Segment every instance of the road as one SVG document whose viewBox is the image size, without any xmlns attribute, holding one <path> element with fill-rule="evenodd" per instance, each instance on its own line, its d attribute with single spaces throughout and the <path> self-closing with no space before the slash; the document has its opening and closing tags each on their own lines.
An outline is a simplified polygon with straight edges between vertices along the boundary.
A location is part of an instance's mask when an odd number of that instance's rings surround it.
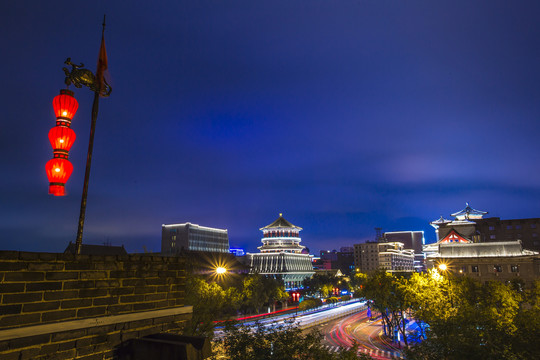
<svg viewBox="0 0 540 360">
<path fill-rule="evenodd" d="M 399 349 L 381 336 L 382 329 L 381 320 L 369 321 L 365 309 L 366 306 L 365 301 L 354 301 L 349 303 L 332 306 L 316 311 L 312 311 L 304 313 L 282 315 L 271 318 L 259 320 L 259 322 L 266 326 L 272 326 L 282 324 L 290 324 L 293 322 L 298 326 L 308 331 L 313 328 L 319 329 L 324 335 L 323 344 L 327 346 L 329 350 L 337 352 L 344 348 L 348 348 L 352 347 L 355 341 L 359 346 L 359 350 L 369 355 L 374 359 L 392 359 L 401 357 Z M 221 329 L 216 329 L 215 336 L 219 339 L 223 334 Z M 254 325 L 254 322 L 245 322 L 244 325 L 250 326 Z"/>
<path fill-rule="evenodd" d="M 338 352 L 343 348 L 348 348 L 352 347 L 355 341 L 359 346 L 359 350 L 369 355 L 375 359 L 392 359 L 401 356 L 399 349 L 393 344 L 389 343 L 386 339 L 382 337 L 382 331 L 381 320 L 369 321 L 365 310 L 363 311 L 319 325 L 319 329 L 324 335 L 323 343 L 332 351 Z"/>
</svg>

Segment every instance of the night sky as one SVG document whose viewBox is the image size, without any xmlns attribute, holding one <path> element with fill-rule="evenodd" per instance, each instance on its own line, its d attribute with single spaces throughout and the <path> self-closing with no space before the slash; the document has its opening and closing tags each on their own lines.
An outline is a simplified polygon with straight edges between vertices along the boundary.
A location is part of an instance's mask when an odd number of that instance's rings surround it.
<svg viewBox="0 0 540 360">
<path fill-rule="evenodd" d="M 113 95 L 100 100 L 83 243 L 124 245 L 129 252 L 160 251 L 161 224 L 188 222 L 228 229 L 231 246 L 240 246 L 253 253 L 260 244 L 260 228 L 274 221 L 281 212 L 291 223 L 303 227 L 302 241 L 313 253 L 374 239 L 376 226 L 386 231 L 424 230 L 427 242 L 436 240 L 429 222 L 464 208 L 465 203 L 503 219 L 540 217 L 540 1 L 274 1 L 2 1 L 0 5 L 2 127 L 0 133 L 0 249 L 61 252 L 76 236 L 89 133 L 92 92 L 72 87 L 80 106 L 71 126 L 78 135 L 69 157 L 74 167 L 65 198 L 49 196 L 44 165 L 53 155 L 46 133 L 56 124 L 51 102 L 64 85 L 63 62 L 68 56 L 95 72 L 103 14 L 107 13 L 106 41 Z"/>
</svg>

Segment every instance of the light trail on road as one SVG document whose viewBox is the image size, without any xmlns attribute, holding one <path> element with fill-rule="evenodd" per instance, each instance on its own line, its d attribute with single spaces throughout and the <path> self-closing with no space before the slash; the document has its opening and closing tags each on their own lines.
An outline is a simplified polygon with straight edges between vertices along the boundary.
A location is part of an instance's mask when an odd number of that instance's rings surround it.
<svg viewBox="0 0 540 360">
<path fill-rule="evenodd" d="M 324 341 L 328 344 L 328 347 L 338 351 L 338 348 L 348 348 L 352 347 L 354 343 L 358 344 L 360 352 L 366 353 L 375 359 L 390 359 L 402 356 L 399 350 L 387 342 L 381 335 L 382 329 L 380 320 L 369 322 L 366 311 L 361 312 L 351 315 L 337 321 L 329 322 L 324 331 L 325 337 Z"/>
</svg>

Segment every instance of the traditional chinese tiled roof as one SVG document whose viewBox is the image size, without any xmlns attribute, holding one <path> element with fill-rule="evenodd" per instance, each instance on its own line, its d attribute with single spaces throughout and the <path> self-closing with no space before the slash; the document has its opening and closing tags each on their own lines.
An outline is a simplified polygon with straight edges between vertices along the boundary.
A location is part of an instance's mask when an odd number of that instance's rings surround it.
<svg viewBox="0 0 540 360">
<path fill-rule="evenodd" d="M 451 215 L 459 220 L 468 219 L 482 219 L 483 215 L 487 214 L 488 212 L 477 210 L 470 207 L 468 203 L 466 203 L 466 207 L 462 210 L 458 212 L 451 214 Z"/>
<path fill-rule="evenodd" d="M 466 258 L 489 257 L 510 257 L 531 256 L 538 255 L 538 252 L 523 249 L 522 246 L 521 241 L 496 242 L 458 244 L 454 243 L 450 244 L 441 244 L 438 253 L 431 254 L 426 257 L 431 258 L 436 258 L 440 257 L 445 258 Z"/>
<path fill-rule="evenodd" d="M 447 219 L 446 219 L 441 215 L 439 219 L 433 221 L 429 224 L 436 224 L 436 225 L 449 223 L 452 221 Z"/>
<path fill-rule="evenodd" d="M 282 229 L 284 228 L 289 229 L 293 229 L 302 230 L 302 228 L 294 225 L 289 222 L 283 218 L 282 214 L 280 212 L 279 217 L 279 218 L 272 223 L 264 227 L 260 228 L 260 230 L 277 229 Z"/>
</svg>

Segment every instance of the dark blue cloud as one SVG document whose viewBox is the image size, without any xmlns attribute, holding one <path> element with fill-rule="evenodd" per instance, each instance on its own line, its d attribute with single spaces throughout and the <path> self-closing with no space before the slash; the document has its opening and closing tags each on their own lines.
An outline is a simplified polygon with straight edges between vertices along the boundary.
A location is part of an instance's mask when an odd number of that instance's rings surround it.
<svg viewBox="0 0 540 360">
<path fill-rule="evenodd" d="M 254 251 L 261 241 L 258 228 L 272 222 L 281 211 L 292 222 L 304 228 L 302 242 L 314 251 L 343 246 L 375 237 L 374 226 L 389 230 L 425 230 L 427 239 L 435 238 L 428 221 L 461 209 L 466 201 L 501 218 L 537 217 L 540 174 L 535 156 L 540 150 L 537 135 L 540 129 L 538 48 L 540 6 L 533 1 L 425 2 L 230 1 L 226 2 L 186 1 L 111 3 L 61 3 L 3 4 L 0 32 L 4 40 L 3 123 L 0 139 L 0 246 L 9 249 L 60 251 L 75 237 L 87 146 L 92 95 L 87 89 L 75 90 L 80 107 L 72 126 L 78 137 L 69 155 L 75 170 L 67 185 L 69 196 L 60 199 L 48 197 L 44 164 L 53 155 L 46 134 L 54 124 L 51 101 L 63 84 L 63 61 L 69 56 L 94 70 L 99 45 L 102 15 L 107 12 L 106 38 L 113 94 L 100 102 L 88 203 L 85 242 L 123 244 L 131 251 L 159 250 L 161 224 L 186 221 L 229 229 L 231 243 Z"/>
</svg>

